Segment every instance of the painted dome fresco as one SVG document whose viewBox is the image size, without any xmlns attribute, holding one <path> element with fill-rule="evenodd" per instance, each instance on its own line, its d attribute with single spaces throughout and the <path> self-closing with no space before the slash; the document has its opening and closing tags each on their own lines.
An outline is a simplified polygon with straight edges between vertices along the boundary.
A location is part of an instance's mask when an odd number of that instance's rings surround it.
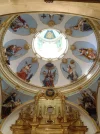
<svg viewBox="0 0 100 134">
<path fill-rule="evenodd" d="M 94 74 L 94 70 L 97 71 L 98 67 L 97 63 L 98 53 L 97 49 L 98 47 L 94 27 L 90 20 L 86 18 L 80 16 L 76 16 L 65 14 L 39 14 L 30 13 L 26 14 L 15 15 L 9 18 L 8 21 L 9 25 L 6 26 L 6 29 L 3 34 L 2 43 L 2 50 L 3 64 L 6 64 L 4 68 L 1 68 L 2 72 L 5 68 L 5 75 L 3 72 L 2 78 L 3 77 L 10 82 L 20 87 L 21 85 L 22 89 L 26 88 L 32 91 L 36 92 L 40 89 L 53 87 L 59 89 L 63 91 L 67 91 L 75 89 L 79 89 L 82 85 L 87 86 L 87 81 L 89 82 L 92 78 Z M 97 73 L 96 75 L 95 77 L 97 77 Z"/>
</svg>

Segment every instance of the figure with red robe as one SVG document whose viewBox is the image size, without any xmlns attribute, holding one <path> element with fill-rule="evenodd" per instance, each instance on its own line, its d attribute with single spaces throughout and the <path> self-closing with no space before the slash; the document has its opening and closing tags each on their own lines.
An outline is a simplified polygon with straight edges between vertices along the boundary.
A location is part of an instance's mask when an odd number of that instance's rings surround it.
<svg viewBox="0 0 100 134">
<path fill-rule="evenodd" d="M 91 48 L 82 48 L 80 49 L 79 50 L 80 54 L 84 56 L 88 59 L 91 60 L 95 60 L 97 55 L 96 56 L 96 52 Z"/>
<path fill-rule="evenodd" d="M 25 20 L 20 16 L 18 16 L 16 20 L 13 22 L 12 21 L 11 28 L 14 32 L 17 32 L 18 29 L 23 28 L 28 29 L 29 27 Z"/>
<path fill-rule="evenodd" d="M 17 72 L 17 75 L 22 79 L 28 82 L 29 82 L 31 78 L 33 75 L 34 74 L 30 74 L 29 76 L 29 74 L 31 70 L 30 70 L 32 66 L 31 64 L 27 64 L 27 65 L 23 67 L 20 71 L 21 72 Z"/>
</svg>

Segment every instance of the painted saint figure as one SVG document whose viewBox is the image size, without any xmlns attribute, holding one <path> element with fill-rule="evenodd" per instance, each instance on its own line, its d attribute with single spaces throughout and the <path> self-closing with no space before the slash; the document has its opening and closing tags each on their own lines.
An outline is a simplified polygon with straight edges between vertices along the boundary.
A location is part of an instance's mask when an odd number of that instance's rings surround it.
<svg viewBox="0 0 100 134">
<path fill-rule="evenodd" d="M 79 20 L 79 21 L 77 25 L 72 27 L 74 30 L 78 30 L 84 32 L 84 31 L 88 31 L 92 30 L 91 26 L 90 25 L 87 21 L 86 19 L 83 19 Z"/>
<path fill-rule="evenodd" d="M 23 28 L 28 29 L 29 27 L 25 20 L 20 16 L 18 16 L 16 20 L 13 22 L 12 21 L 11 28 L 14 32 L 17 32 L 18 29 Z"/>
<path fill-rule="evenodd" d="M 7 55 L 7 59 L 8 58 L 6 62 L 7 62 L 8 65 L 10 65 L 10 58 L 13 56 L 19 56 L 19 54 L 15 54 L 23 48 L 21 47 L 19 47 L 15 45 L 11 45 L 7 47 L 6 50 L 5 55 Z"/>
<path fill-rule="evenodd" d="M 83 91 L 81 94 L 82 98 L 78 98 L 79 104 L 80 106 L 86 110 L 89 114 L 89 115 L 95 119 L 96 119 L 96 113 L 97 115 L 96 108 L 96 100 L 93 95 L 91 90 L 90 89 L 88 93 L 88 89 L 87 91 Z"/>
<path fill-rule="evenodd" d="M 45 70 L 43 73 L 44 77 L 43 84 L 45 87 L 54 87 L 54 81 L 56 70 L 52 73 L 51 74 L 51 70 L 48 70 L 47 74 Z"/>
<path fill-rule="evenodd" d="M 17 94 L 16 93 L 12 93 L 3 103 L 2 108 L 2 118 L 4 118 L 9 115 L 12 111 L 14 109 L 16 100 L 15 101 Z"/>
<path fill-rule="evenodd" d="M 76 81 L 78 77 L 78 75 L 76 71 L 75 72 L 75 68 L 74 70 L 69 64 L 66 71 L 63 67 L 62 69 L 66 72 L 68 73 L 68 74 L 67 78 L 71 80 L 72 81 Z"/>
<path fill-rule="evenodd" d="M 90 60 L 95 60 L 96 58 L 96 51 L 91 48 L 82 48 L 80 49 L 79 50 L 80 54 L 84 56 Z"/>
<path fill-rule="evenodd" d="M 20 71 L 21 72 L 17 72 L 17 75 L 22 79 L 28 82 L 29 82 L 33 75 L 34 74 L 30 74 L 29 76 L 29 74 L 31 70 L 32 64 L 27 64 L 27 61 L 26 64 Z"/>
</svg>

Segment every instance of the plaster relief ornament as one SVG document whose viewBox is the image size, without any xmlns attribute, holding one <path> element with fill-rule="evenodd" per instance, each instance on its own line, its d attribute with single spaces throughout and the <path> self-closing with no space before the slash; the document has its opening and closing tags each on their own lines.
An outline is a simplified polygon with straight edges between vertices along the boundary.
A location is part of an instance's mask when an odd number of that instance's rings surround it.
<svg viewBox="0 0 100 134">
<path fill-rule="evenodd" d="M 70 29 L 66 29 L 65 32 L 65 34 L 71 36 L 72 34 L 72 30 Z"/>
<path fill-rule="evenodd" d="M 41 69 L 40 78 L 41 82 L 42 82 L 44 87 L 55 87 L 53 86 L 57 83 L 58 77 L 58 71 L 56 67 L 55 68 L 54 64 L 50 63 L 46 63 L 48 64 L 44 64 L 46 65 L 42 67 L 44 68 Z"/>
<path fill-rule="evenodd" d="M 62 63 L 67 63 L 67 59 L 65 58 L 63 58 L 62 61 Z"/>
<path fill-rule="evenodd" d="M 28 44 L 25 44 L 24 47 L 24 49 L 28 50 L 32 47 Z"/>
<path fill-rule="evenodd" d="M 55 24 L 56 23 L 52 20 L 51 19 L 48 23 L 49 28 L 50 27 L 53 27 Z"/>
<path fill-rule="evenodd" d="M 70 48 L 72 51 L 76 49 L 76 46 L 74 44 L 70 46 Z"/>
<path fill-rule="evenodd" d="M 29 28 L 30 34 L 35 34 L 37 32 L 36 28 Z"/>
<path fill-rule="evenodd" d="M 52 27 L 56 25 L 61 23 L 64 17 L 64 15 L 58 14 L 40 14 L 39 16 L 41 21 L 43 21 L 41 22 L 49 26 L 50 27 Z"/>
<path fill-rule="evenodd" d="M 24 35 L 35 34 L 36 32 L 37 24 L 35 20 L 31 15 L 27 14 L 22 14 L 16 18 L 11 24 L 9 30 L 17 34 Z"/>
<path fill-rule="evenodd" d="M 65 27 L 65 33 L 70 36 L 77 37 L 82 37 L 87 36 L 91 34 L 92 34 L 93 31 L 91 25 L 89 24 L 87 19 L 76 16 L 71 18 L 66 22 Z"/>
</svg>

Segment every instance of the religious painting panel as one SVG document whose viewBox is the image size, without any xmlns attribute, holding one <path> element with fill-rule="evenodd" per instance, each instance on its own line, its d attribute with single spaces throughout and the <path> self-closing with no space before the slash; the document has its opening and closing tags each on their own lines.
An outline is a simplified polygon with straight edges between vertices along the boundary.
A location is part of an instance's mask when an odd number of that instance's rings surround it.
<svg viewBox="0 0 100 134">
<path fill-rule="evenodd" d="M 80 17 L 76 16 L 71 18 L 66 22 L 65 27 L 65 33 L 71 36 L 76 37 L 84 37 L 89 35 L 92 34 L 93 31 L 92 28 L 88 22 L 88 20 L 85 20 L 87 19 Z"/>
<path fill-rule="evenodd" d="M 98 85 L 100 81 L 100 77 L 97 81 L 96 79 L 96 82 L 94 83 L 89 87 L 88 88 L 88 89 L 81 90 L 80 92 L 74 95 L 70 96 L 67 98 L 69 102 L 70 101 L 71 101 L 77 104 L 83 108 L 83 109 L 87 111 L 87 112 L 96 122 L 98 124 L 97 109 L 96 110 L 97 104 L 97 97 Z"/>
<path fill-rule="evenodd" d="M 28 57 L 26 58 L 20 62 L 17 68 L 17 72 L 16 73 L 18 77 L 27 82 L 30 82 L 31 78 L 34 76 L 37 71 L 39 64 L 38 66 L 37 58 L 36 60 L 33 56 L 33 59 L 32 57 Z"/>
<path fill-rule="evenodd" d="M 47 25 L 51 27 L 52 27 L 56 25 L 61 23 L 64 17 L 64 15 L 60 14 L 40 14 L 39 16 L 42 23 Z"/>
<path fill-rule="evenodd" d="M 40 75 L 40 80 L 44 87 L 53 87 L 57 84 L 58 80 L 58 71 L 55 65 L 51 63 L 48 63 L 44 65 L 41 70 Z"/>
<path fill-rule="evenodd" d="M 85 62 L 92 62 L 96 60 L 97 54 L 96 50 L 96 46 L 95 46 L 92 44 L 88 42 L 82 41 L 78 41 L 76 42 L 72 45 L 74 48 L 74 50 L 72 50 L 73 55 L 77 57 L 79 59 Z"/>
<path fill-rule="evenodd" d="M 11 24 L 9 30 L 17 34 L 22 35 L 29 35 L 33 33 L 33 34 L 36 33 L 37 23 L 33 17 L 31 15 L 27 14 L 22 14 L 16 18 Z"/>
<path fill-rule="evenodd" d="M 7 117 L 7 115 L 8 117 L 10 113 L 11 114 L 14 110 L 16 108 L 27 101 L 34 99 L 32 98 L 34 97 L 27 94 L 25 94 L 21 91 L 18 91 L 16 88 L 12 87 L 3 80 L 1 82 L 2 96 L 2 100 L 1 115 L 1 119 L 3 119 Z"/>
<path fill-rule="evenodd" d="M 63 59 L 61 64 L 60 67 L 61 65 L 61 70 L 65 78 L 70 80 L 70 82 L 72 82 L 77 81 L 77 80 L 82 74 L 82 70 L 80 66 L 77 62 L 70 58 L 66 59 Z"/>
<path fill-rule="evenodd" d="M 11 40 L 5 43 L 4 46 L 5 50 L 5 54 L 7 57 L 7 61 L 6 61 L 8 65 L 10 65 L 10 61 L 16 60 L 17 59 L 24 55 L 28 52 L 29 46 L 27 42 L 25 40 L 21 39 L 13 39 L 15 40 Z"/>
</svg>

